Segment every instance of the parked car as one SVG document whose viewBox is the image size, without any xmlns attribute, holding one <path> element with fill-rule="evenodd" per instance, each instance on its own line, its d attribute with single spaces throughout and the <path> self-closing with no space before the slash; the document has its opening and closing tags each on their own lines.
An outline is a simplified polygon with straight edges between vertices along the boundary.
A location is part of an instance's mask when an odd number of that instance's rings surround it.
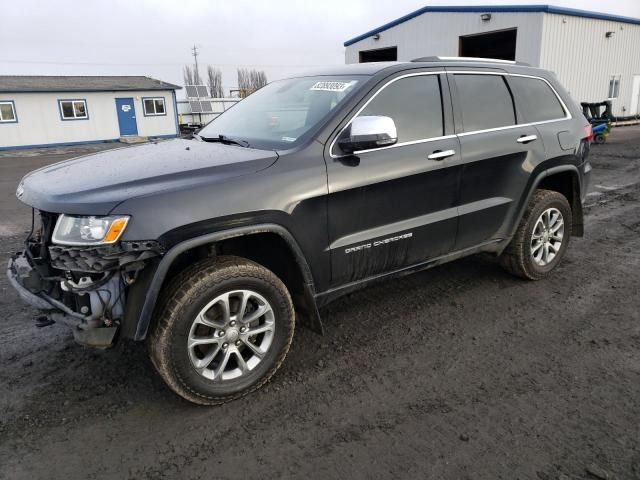
<svg viewBox="0 0 640 480">
<path fill-rule="evenodd" d="M 37 324 L 63 323 L 70 326 L 78 343 L 105 348 L 124 338 L 146 342 L 155 368 L 173 391 L 198 404 L 217 404 L 243 396 L 265 384 L 283 363 L 292 340 L 297 319 L 319 333 L 323 328 L 319 308 L 345 294 L 384 279 L 427 268 L 480 252 L 494 253 L 509 272 L 525 279 L 540 280 L 559 265 L 572 236 L 583 236 L 583 203 L 591 169 L 588 159 L 591 129 L 583 114 L 552 73 L 511 62 L 428 58 L 412 62 L 347 65 L 270 83 L 212 121 L 193 140 L 179 139 L 103 152 L 48 166 L 28 174 L 18 186 L 17 197 L 34 210 L 34 225 L 23 250 L 11 258 L 8 279 L 26 301 L 43 312 Z"/>
</svg>

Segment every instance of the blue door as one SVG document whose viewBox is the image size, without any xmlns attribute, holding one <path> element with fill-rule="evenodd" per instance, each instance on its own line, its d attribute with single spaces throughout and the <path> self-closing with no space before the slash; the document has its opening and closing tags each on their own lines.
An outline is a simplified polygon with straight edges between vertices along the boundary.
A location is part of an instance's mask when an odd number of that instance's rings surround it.
<svg viewBox="0 0 640 480">
<path fill-rule="evenodd" d="M 118 120 L 120 133 L 120 136 L 129 136 L 138 134 L 135 113 L 134 102 L 134 98 L 115 98 L 118 116 Z"/>
</svg>

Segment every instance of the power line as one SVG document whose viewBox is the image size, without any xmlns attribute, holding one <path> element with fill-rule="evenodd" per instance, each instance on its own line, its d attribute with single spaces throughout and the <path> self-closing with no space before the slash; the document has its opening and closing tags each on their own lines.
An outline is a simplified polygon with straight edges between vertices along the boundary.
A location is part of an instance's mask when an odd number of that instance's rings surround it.
<svg viewBox="0 0 640 480">
<path fill-rule="evenodd" d="M 182 62 L 168 63 L 164 62 L 150 63 L 111 63 L 89 62 L 74 62 L 52 61 L 38 61 L 16 60 L 8 60 L 0 59 L 0 63 L 13 64 L 60 65 L 98 66 L 121 66 L 144 67 L 177 66 L 181 67 L 185 64 Z M 262 67 L 271 68 L 294 67 L 306 68 L 313 67 L 326 67 L 329 63 L 319 64 L 258 64 L 254 63 L 248 64 L 243 64 L 237 63 L 229 64 L 215 63 L 215 66 L 222 67 Z"/>
</svg>

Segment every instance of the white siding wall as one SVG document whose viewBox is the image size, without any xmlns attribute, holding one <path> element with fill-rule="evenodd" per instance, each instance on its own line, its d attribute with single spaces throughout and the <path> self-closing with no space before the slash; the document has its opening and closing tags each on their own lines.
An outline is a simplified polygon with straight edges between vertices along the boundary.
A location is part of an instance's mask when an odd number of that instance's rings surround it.
<svg viewBox="0 0 640 480">
<path fill-rule="evenodd" d="M 0 93 L 0 100 L 14 100 L 18 123 L 0 123 L 0 148 L 37 145 L 112 140 L 120 137 L 115 101 L 117 97 L 134 97 L 138 135 L 143 136 L 176 135 L 176 118 L 172 91 L 138 91 L 136 92 L 126 92 L 26 93 L 12 94 Z M 61 120 L 57 99 L 86 99 L 89 120 Z M 166 116 L 145 117 L 143 113 L 142 97 L 165 97 Z"/>
<path fill-rule="evenodd" d="M 540 67 L 554 71 L 575 100 L 593 102 L 605 100 L 608 92 L 610 75 L 621 75 L 619 98 L 613 101 L 614 115 L 625 115 L 630 110 L 633 75 L 640 75 L 640 25 L 611 21 L 544 13 L 544 22 L 541 59 Z M 604 37 L 609 30 L 616 33 L 610 38 Z"/>
<path fill-rule="evenodd" d="M 542 31 L 543 13 L 494 12 L 490 21 L 484 23 L 480 17 L 480 13 L 428 12 L 380 33 L 380 40 L 374 40 L 371 36 L 347 47 L 345 57 L 346 63 L 359 63 L 359 51 L 398 46 L 398 61 L 406 61 L 425 56 L 457 56 L 459 52 L 459 36 L 481 33 L 517 27 L 516 59 L 537 66 L 539 62 Z"/>
</svg>

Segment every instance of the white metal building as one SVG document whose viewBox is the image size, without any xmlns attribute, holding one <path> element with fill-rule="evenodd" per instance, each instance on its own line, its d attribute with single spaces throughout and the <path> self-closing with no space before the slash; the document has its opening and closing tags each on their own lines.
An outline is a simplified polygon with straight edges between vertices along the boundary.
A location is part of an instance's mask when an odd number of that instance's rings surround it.
<svg viewBox="0 0 640 480">
<path fill-rule="evenodd" d="M 178 128 L 175 90 L 181 87 L 143 76 L 0 76 L 0 150 L 6 149 L 93 143 L 117 140 L 123 137 L 174 137 L 179 133 Z"/>
<path fill-rule="evenodd" d="M 394 60 L 405 61 L 427 56 L 466 56 L 496 58 L 525 62 L 531 65 L 554 71 L 576 101 L 599 102 L 611 98 L 614 114 L 620 116 L 640 115 L 640 19 L 544 5 L 514 6 L 425 7 L 345 42 L 347 63 Z"/>
</svg>

